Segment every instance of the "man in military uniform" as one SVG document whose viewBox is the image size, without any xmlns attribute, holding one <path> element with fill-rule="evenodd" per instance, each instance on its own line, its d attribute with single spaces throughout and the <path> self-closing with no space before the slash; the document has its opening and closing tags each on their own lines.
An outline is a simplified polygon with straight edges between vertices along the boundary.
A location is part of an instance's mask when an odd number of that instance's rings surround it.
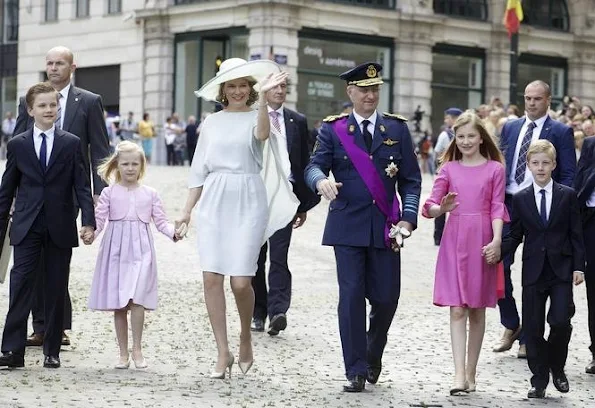
<svg viewBox="0 0 595 408">
<path fill-rule="evenodd" d="M 405 229 L 403 236 L 416 229 L 421 183 L 421 176 L 410 133 L 403 116 L 377 112 L 379 97 L 379 87 L 383 82 L 379 74 L 383 68 L 380 64 L 368 62 L 340 75 L 347 83 L 347 93 L 353 103 L 353 113 L 327 117 L 320 130 L 310 163 L 306 169 L 305 178 L 309 187 L 331 201 L 322 243 L 334 247 L 339 285 L 339 323 L 347 381 L 343 389 L 347 392 L 361 392 L 365 387 L 365 380 L 373 384 L 377 382 L 381 371 L 381 360 L 387 340 L 387 334 L 397 307 L 400 290 L 400 264 L 399 247 L 389 232 L 393 225 Z M 369 329 L 366 334 L 366 297 L 371 305 Z M 396 194 L 396 183 L 403 202 L 402 211 Z M 334 181 L 327 179 L 330 170 L 334 173 Z"/>
</svg>

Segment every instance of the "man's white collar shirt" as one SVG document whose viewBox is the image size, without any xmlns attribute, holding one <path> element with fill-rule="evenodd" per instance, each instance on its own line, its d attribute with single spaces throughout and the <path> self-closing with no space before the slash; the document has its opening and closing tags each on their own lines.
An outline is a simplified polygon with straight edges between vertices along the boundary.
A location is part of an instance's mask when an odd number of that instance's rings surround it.
<svg viewBox="0 0 595 408">
<path fill-rule="evenodd" d="M 368 130 L 372 136 L 373 138 L 375 126 L 377 119 L 378 115 L 377 111 L 374 111 L 372 115 L 368 118 L 367 119 L 370 122 L 367 127 Z M 354 110 L 353 113 L 355 119 L 358 124 L 360 131 L 363 135 L 363 126 L 362 122 L 366 119 L 360 115 Z"/>
<path fill-rule="evenodd" d="M 61 111 L 60 125 L 60 129 L 63 129 L 63 125 L 65 116 L 66 109 L 66 105 L 69 91 L 71 87 L 71 86 L 70 82 L 66 87 L 62 89 L 59 93 L 61 96 L 59 100 Z"/>
</svg>

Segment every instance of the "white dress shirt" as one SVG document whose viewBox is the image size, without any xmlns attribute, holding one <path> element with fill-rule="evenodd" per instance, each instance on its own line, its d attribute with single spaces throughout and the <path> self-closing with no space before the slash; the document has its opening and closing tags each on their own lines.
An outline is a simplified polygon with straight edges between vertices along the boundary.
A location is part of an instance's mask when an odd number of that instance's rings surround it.
<svg viewBox="0 0 595 408">
<path fill-rule="evenodd" d="M 591 208 L 595 207 L 595 190 L 590 196 L 586 203 L 586 206 Z"/>
<path fill-rule="evenodd" d="M 355 119 L 358 124 L 360 131 L 363 135 L 363 126 L 362 121 L 367 120 L 370 122 L 367 127 L 368 131 L 369 131 L 373 138 L 374 135 L 375 125 L 378 116 L 377 111 L 373 111 L 375 112 L 368 118 L 367 119 L 361 116 L 354 111 L 353 110 L 353 114 Z"/>
<path fill-rule="evenodd" d="M 534 190 L 534 194 L 537 208 L 539 214 L 541 215 L 541 201 L 542 197 L 541 190 L 545 190 L 546 206 L 546 219 L 549 220 L 550 213 L 551 209 L 552 199 L 553 184 L 553 180 L 550 179 L 549 183 L 545 187 L 541 187 L 534 182 L 532 182 Z"/>
<path fill-rule="evenodd" d="M 41 133 L 44 133 L 46 136 L 46 166 L 49 162 L 50 158 L 53 147 L 55 127 L 54 126 L 46 131 L 42 131 L 34 124 L 33 131 L 33 137 L 34 147 L 36 154 L 37 158 L 40 159 L 40 152 L 42 141 Z"/>
<path fill-rule="evenodd" d="M 506 194 L 515 194 L 519 191 L 531 185 L 533 181 L 533 177 L 528 168 L 526 170 L 524 180 L 520 185 L 516 183 L 515 176 L 523 139 L 528 129 L 529 123 L 534 122 L 536 126 L 533 130 L 532 135 L 532 142 L 538 140 L 548 115 L 546 115 L 532 122 L 527 116 L 523 125 L 517 138 L 517 142 L 511 168 L 509 184 L 506 188 Z"/>
<path fill-rule="evenodd" d="M 66 105 L 69 91 L 71 87 L 71 86 L 70 82 L 66 87 L 62 89 L 59 93 L 61 96 L 59 99 L 59 103 L 61 108 L 60 129 L 63 129 L 63 125 L 66 111 Z"/>
<path fill-rule="evenodd" d="M 279 107 L 276 111 L 267 105 L 267 110 L 269 114 L 269 120 L 271 120 L 271 112 L 277 112 L 277 116 L 278 122 L 280 126 L 280 131 L 281 137 L 279 141 L 281 146 L 280 153 L 283 157 L 282 158 L 286 163 L 290 163 L 288 147 L 288 143 L 286 130 L 284 116 L 284 110 L 283 106 Z M 292 183 L 295 181 L 292 173 L 290 171 L 289 179 Z M 271 128 L 274 125 L 271 123 Z"/>
</svg>

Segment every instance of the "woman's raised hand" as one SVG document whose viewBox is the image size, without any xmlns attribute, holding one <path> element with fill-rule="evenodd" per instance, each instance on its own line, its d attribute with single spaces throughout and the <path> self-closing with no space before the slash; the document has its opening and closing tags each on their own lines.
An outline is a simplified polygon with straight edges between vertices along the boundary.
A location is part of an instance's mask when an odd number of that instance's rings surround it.
<svg viewBox="0 0 595 408">
<path fill-rule="evenodd" d="M 460 203 L 456 202 L 457 193 L 452 192 L 448 192 L 442 199 L 440 205 L 440 210 L 443 214 L 444 213 L 450 212 L 457 208 L 459 204 Z"/>
<path fill-rule="evenodd" d="M 272 89 L 286 82 L 288 77 L 288 72 L 280 72 L 278 73 L 270 74 L 264 79 L 260 83 L 260 92 L 267 92 Z"/>
</svg>

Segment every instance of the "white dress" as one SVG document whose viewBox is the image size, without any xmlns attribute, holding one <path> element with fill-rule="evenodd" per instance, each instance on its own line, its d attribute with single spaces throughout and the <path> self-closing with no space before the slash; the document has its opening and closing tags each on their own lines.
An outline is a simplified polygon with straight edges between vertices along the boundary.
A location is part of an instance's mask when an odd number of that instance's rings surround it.
<svg viewBox="0 0 595 408">
<path fill-rule="evenodd" d="M 197 229 L 199 258 L 202 270 L 230 276 L 255 276 L 261 246 L 273 232 L 287 225 L 295 214 L 299 202 L 292 193 L 285 169 L 281 164 L 270 166 L 268 157 L 280 157 L 274 151 L 277 139 L 271 139 L 272 143 L 266 143 L 267 151 L 274 153 L 265 155 L 265 165 L 267 169 L 274 168 L 274 183 L 268 181 L 267 185 L 277 186 L 268 195 L 261 171 L 263 167 L 263 154 L 265 142 L 258 140 L 255 135 L 258 111 L 240 112 L 221 111 L 210 115 L 204 120 L 191 168 L 189 183 L 190 188 L 204 186 L 195 215 Z M 269 219 L 269 207 L 274 208 L 273 215 Z"/>
</svg>

